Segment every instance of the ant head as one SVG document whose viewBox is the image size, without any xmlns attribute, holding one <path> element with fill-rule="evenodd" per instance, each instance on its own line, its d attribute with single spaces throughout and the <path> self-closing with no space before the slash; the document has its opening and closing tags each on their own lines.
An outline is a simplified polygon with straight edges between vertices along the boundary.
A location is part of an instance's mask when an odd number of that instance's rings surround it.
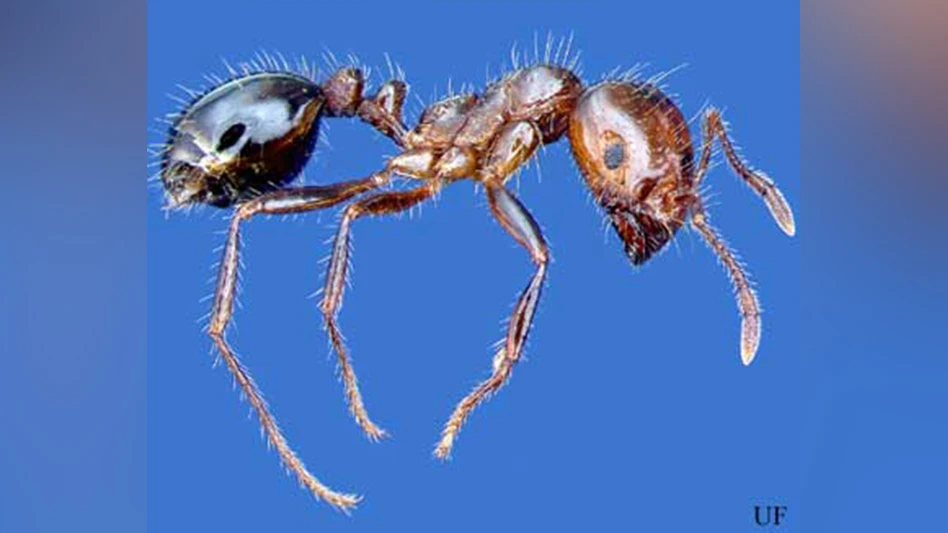
<svg viewBox="0 0 948 533">
<path fill-rule="evenodd" d="M 643 98 L 639 88 L 627 83 L 605 82 L 588 89 L 579 100 L 570 117 L 569 137 L 572 150 L 587 182 L 597 193 L 613 190 L 629 189 L 636 177 L 651 166 L 650 133 L 646 128 L 646 116 L 649 112 L 649 102 Z"/>
<path fill-rule="evenodd" d="M 296 177 L 310 157 L 318 132 L 318 123 L 325 99 L 321 88 L 307 78 L 290 73 L 257 73 L 228 81 L 195 100 L 181 115 L 172 127 L 162 164 L 161 179 L 172 208 L 195 204 L 207 204 L 219 207 L 227 207 L 266 191 L 276 189 Z"/>
<path fill-rule="evenodd" d="M 684 162 L 691 159 L 690 138 L 686 122 L 677 107 L 654 86 L 623 81 L 609 81 L 590 88 L 580 99 L 570 116 L 569 135 L 571 147 L 587 184 L 624 243 L 630 260 L 636 265 L 646 261 L 669 241 L 684 219 L 688 204 L 679 193 L 688 186 Z"/>
</svg>

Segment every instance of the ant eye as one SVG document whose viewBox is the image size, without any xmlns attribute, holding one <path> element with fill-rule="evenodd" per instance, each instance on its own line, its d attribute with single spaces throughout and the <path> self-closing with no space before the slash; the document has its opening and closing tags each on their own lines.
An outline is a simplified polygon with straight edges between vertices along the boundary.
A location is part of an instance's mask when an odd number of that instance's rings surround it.
<svg viewBox="0 0 948 533">
<path fill-rule="evenodd" d="M 621 142 L 617 142 L 610 145 L 605 149 L 604 158 L 605 165 L 608 169 L 613 170 L 617 169 L 622 164 L 625 159 L 625 147 Z"/>
<path fill-rule="evenodd" d="M 221 136 L 216 150 L 219 152 L 223 152 L 235 145 L 242 137 L 247 127 L 242 123 L 238 123 L 229 127 Z"/>
</svg>

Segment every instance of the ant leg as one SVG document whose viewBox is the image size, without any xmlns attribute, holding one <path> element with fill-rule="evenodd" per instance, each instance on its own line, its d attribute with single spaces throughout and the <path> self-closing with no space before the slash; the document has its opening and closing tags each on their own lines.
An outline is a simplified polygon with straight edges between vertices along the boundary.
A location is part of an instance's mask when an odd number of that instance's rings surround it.
<svg viewBox="0 0 948 533">
<path fill-rule="evenodd" d="M 441 459 L 449 457 L 455 439 L 467 417 L 478 404 L 498 390 L 511 376 L 513 367 L 520 358 L 541 292 L 549 257 L 548 249 L 538 225 L 529 212 L 517 199 L 501 185 L 495 182 L 487 182 L 485 185 L 492 213 L 507 232 L 528 251 L 537 268 L 529 283 L 518 299 L 509 324 L 506 339 L 493 360 L 493 373 L 457 405 L 442 433 L 442 437 L 434 452 L 435 456 Z"/>
<path fill-rule="evenodd" d="M 227 342 L 225 333 L 232 316 L 239 260 L 240 224 L 258 213 L 270 213 L 274 214 L 295 213 L 330 207 L 363 192 L 373 189 L 387 182 L 388 176 L 383 173 L 365 179 L 324 186 L 311 186 L 270 192 L 239 206 L 232 217 L 219 271 L 216 291 L 208 331 L 223 359 L 255 411 L 269 443 L 275 447 L 285 465 L 296 474 L 299 481 L 317 497 L 344 511 L 353 506 L 359 501 L 359 497 L 349 494 L 338 493 L 327 487 L 309 472 L 291 448 L 281 432 L 262 395 L 247 370 L 240 361 Z"/>
<path fill-rule="evenodd" d="M 706 112 L 703 123 L 703 135 L 702 150 L 694 179 L 696 188 L 700 183 L 708 168 L 710 160 L 712 143 L 715 137 L 719 140 L 729 164 L 740 177 L 763 199 L 776 222 L 787 235 L 791 236 L 795 235 L 795 224 L 792 210 L 781 192 L 774 182 L 762 172 L 752 169 L 738 156 L 728 135 L 726 126 L 722 119 L 719 110 L 712 108 Z"/>
<path fill-rule="evenodd" d="M 382 192 L 362 199 L 349 205 L 345 210 L 333 244 L 333 249 L 327 273 L 323 298 L 320 306 L 329 335 L 339 361 L 350 411 L 372 441 L 384 437 L 387 433 L 372 422 L 364 406 L 345 346 L 343 337 L 336 321 L 337 314 L 342 302 L 349 260 L 349 235 L 352 222 L 360 216 L 392 214 L 406 210 L 433 196 L 441 185 L 437 182 L 432 182 L 415 189 L 407 191 Z"/>
<path fill-rule="evenodd" d="M 741 358 L 744 365 L 749 365 L 754 358 L 759 345 L 761 332 L 761 323 L 759 303 L 755 293 L 741 264 L 736 258 L 731 250 L 708 221 L 706 213 L 700 202 L 696 202 L 695 210 L 691 218 L 691 224 L 702 236 L 723 263 L 736 290 L 737 304 L 742 318 L 741 333 Z"/>
</svg>

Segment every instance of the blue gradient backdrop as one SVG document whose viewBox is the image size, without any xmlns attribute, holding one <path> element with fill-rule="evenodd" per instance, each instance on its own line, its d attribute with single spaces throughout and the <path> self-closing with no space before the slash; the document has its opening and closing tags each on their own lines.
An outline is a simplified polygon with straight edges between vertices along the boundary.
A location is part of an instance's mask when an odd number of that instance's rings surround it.
<svg viewBox="0 0 948 533">
<path fill-rule="evenodd" d="M 948 76 L 940 65 L 948 7 L 933 1 L 808 0 L 802 5 L 800 98 L 797 105 L 797 6 L 760 6 L 753 2 L 592 4 L 558 9 L 485 5 L 426 12 L 419 4 L 301 10 L 253 2 L 201 6 L 153 3 L 149 28 L 143 2 L 7 1 L 0 19 L 0 99 L 5 105 L 0 127 L 3 192 L 0 196 L 0 532 L 227 531 L 408 529 L 750 531 L 754 503 L 788 504 L 788 531 L 939 531 L 948 469 L 946 418 L 948 373 L 942 336 L 948 314 L 945 122 Z M 426 99 L 447 80 L 480 82 L 488 62 L 496 69 L 515 40 L 531 48 L 533 31 L 562 33 L 575 30 L 590 80 L 615 66 L 650 61 L 654 72 L 691 63 L 668 81 L 690 115 L 706 97 L 725 108 L 749 156 L 776 176 L 796 209 L 801 231 L 797 241 L 782 238 L 746 189 L 720 168 L 711 177 L 717 223 L 747 259 L 761 286 L 768 325 L 759 359 L 751 369 L 740 368 L 736 352 L 737 322 L 722 272 L 692 235 L 637 274 L 622 260 L 615 237 L 603 242 L 598 220 L 562 147 L 550 147 L 543 157 L 543 184 L 528 170 L 519 189 L 548 231 L 556 259 L 529 353 L 510 387 L 474 416 L 450 465 L 435 464 L 428 455 L 441 424 L 458 397 L 484 375 L 500 321 L 530 272 L 525 257 L 493 223 L 468 185 L 456 185 L 418 220 L 359 222 L 356 284 L 343 315 L 371 409 L 396 437 L 378 446 L 365 442 L 347 415 L 309 293 L 318 286 L 334 214 L 289 221 L 255 221 L 249 229 L 248 282 L 236 340 L 307 463 L 337 487 L 366 493 L 366 502 L 350 520 L 314 503 L 281 474 L 222 370 L 213 368 L 197 324 L 222 216 L 161 217 L 155 192 L 144 191 L 146 121 L 172 107 L 163 96 L 178 82 L 194 84 L 224 56 L 237 61 L 259 47 L 316 56 L 324 45 L 381 66 L 385 50 L 405 65 L 416 92 Z M 332 144 L 308 170 L 310 180 L 329 181 L 374 169 L 393 148 L 361 126 L 335 123 Z"/>
<path fill-rule="evenodd" d="M 341 318 L 370 412 L 394 437 L 379 444 L 368 443 L 348 414 L 314 299 L 306 298 L 321 285 L 336 213 L 253 221 L 246 228 L 244 291 L 232 340 L 264 391 L 289 438 L 309 467 L 333 487 L 367 496 L 351 519 L 317 503 L 282 472 L 275 453 L 268 451 L 224 367 L 215 368 L 199 320 L 209 309 L 210 280 L 226 219 L 215 211 L 164 217 L 156 190 L 148 206 L 148 460 L 149 525 L 153 531 L 376 531 L 381 529 L 479 531 L 489 528 L 751 531 L 754 505 L 788 505 L 791 515 L 799 509 L 801 478 L 800 244 L 811 230 L 802 216 L 798 239 L 784 237 L 757 198 L 722 165 L 709 176 L 714 222 L 748 262 L 766 311 L 762 346 L 755 364 L 743 369 L 738 354 L 739 320 L 726 274 L 695 233 L 683 232 L 671 249 L 636 272 L 591 202 L 563 141 L 544 150 L 540 174 L 528 169 L 515 186 L 546 232 L 555 257 L 526 356 L 510 385 L 470 419 L 448 464 L 436 462 L 430 453 L 450 409 L 490 369 L 490 344 L 502 337 L 501 322 L 532 271 L 527 257 L 487 214 L 486 201 L 466 182 L 451 187 L 419 217 L 360 221 L 354 229 L 354 289 L 348 292 Z M 673 20 L 662 3 L 590 5 L 563 9 L 529 3 L 434 4 L 410 2 L 360 7 L 342 3 L 236 6 L 231 3 L 154 2 L 148 13 L 148 120 L 176 108 L 167 96 L 178 84 L 201 85 L 203 73 L 224 71 L 220 57 L 237 63 L 261 48 L 317 59 L 325 47 L 341 56 L 351 52 L 370 65 L 383 68 L 386 51 L 406 69 L 412 92 L 426 102 L 444 92 L 447 82 L 483 84 L 487 65 L 495 73 L 508 63 L 512 42 L 532 52 L 534 33 L 573 34 L 586 81 L 595 81 L 615 67 L 647 62 L 651 75 L 687 63 L 666 82 L 689 117 L 707 100 L 722 107 L 748 157 L 775 177 L 796 209 L 800 208 L 798 6 L 746 2 L 725 8 L 705 2 L 675 2 Z M 307 181 L 322 183 L 368 174 L 396 151 L 393 145 L 361 124 L 328 122 L 328 142 L 306 170 Z M 420 106 L 412 95 L 409 117 L 415 119 Z"/>
<path fill-rule="evenodd" d="M 801 149 L 805 182 L 802 215 L 814 229 L 802 240 L 804 264 L 802 277 L 805 404 L 803 509 L 805 531 L 939 531 L 946 528 L 939 512 L 948 492 L 948 432 L 945 424 L 948 401 L 948 362 L 943 338 L 948 317 L 948 254 L 944 245 L 948 221 L 948 158 L 944 125 L 948 119 L 948 71 L 931 67 L 946 47 L 948 7 L 943 1 L 863 2 L 838 0 L 805 2 L 801 96 L 803 104 Z"/>
<path fill-rule="evenodd" d="M 142 169 L 146 163 L 143 98 L 145 91 L 145 9 L 133 2 L 116 4 L 100 1 L 69 3 L 42 1 L 4 3 L 0 17 L 0 68 L 5 73 L 0 98 L 6 104 L 0 122 L 0 177 L 4 190 L 0 198 L 0 423 L 0 532 L 18 533 L 62 531 L 140 531 L 146 510 L 145 201 Z"/>
</svg>

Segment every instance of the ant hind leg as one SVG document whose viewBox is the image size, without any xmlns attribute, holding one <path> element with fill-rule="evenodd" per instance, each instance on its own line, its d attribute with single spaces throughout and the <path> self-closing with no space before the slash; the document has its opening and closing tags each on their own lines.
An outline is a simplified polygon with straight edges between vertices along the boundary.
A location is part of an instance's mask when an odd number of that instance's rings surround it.
<svg viewBox="0 0 948 533">
<path fill-rule="evenodd" d="M 260 213 L 279 214 L 304 212 L 330 207 L 361 193 L 377 187 L 386 181 L 387 177 L 377 175 L 369 178 L 325 186 L 313 186 L 281 190 L 266 194 L 245 203 L 238 207 L 231 220 L 220 266 L 213 307 L 208 332 L 229 370 L 253 407 L 268 441 L 277 450 L 282 461 L 296 476 L 300 483 L 315 496 L 344 511 L 355 506 L 360 498 L 354 495 L 336 492 L 325 485 L 308 471 L 303 463 L 297 456 L 280 430 L 263 397 L 246 368 L 239 360 L 227 341 L 225 333 L 232 316 L 238 272 L 241 223 Z"/>
</svg>

